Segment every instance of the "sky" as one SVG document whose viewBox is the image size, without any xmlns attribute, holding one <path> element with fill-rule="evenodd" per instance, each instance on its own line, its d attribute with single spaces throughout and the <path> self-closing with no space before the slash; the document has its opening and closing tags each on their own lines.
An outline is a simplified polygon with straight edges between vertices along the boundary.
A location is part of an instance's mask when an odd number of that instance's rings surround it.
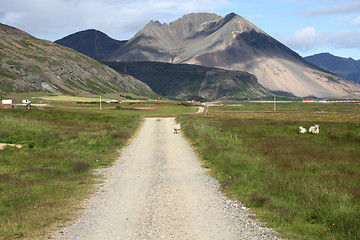
<svg viewBox="0 0 360 240">
<path fill-rule="evenodd" d="M 189 13 L 208 12 L 224 16 L 233 12 L 243 17 L 273 37 L 304 57 L 319 53 L 327 52 L 337 56 L 360 60 L 360 0 L 354 0 L 0 0 L 0 22 L 20 29 L 38 38 L 54 41 L 76 32 L 89 29 L 96 29 L 117 40 L 127 40 L 132 37 L 151 20 L 157 20 L 163 23 L 169 23 Z"/>
</svg>

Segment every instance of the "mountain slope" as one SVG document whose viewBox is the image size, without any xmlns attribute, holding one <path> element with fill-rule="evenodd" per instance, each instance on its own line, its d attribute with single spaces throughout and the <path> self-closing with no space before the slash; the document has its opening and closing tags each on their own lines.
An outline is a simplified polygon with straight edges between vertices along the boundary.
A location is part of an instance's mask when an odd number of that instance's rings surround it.
<svg viewBox="0 0 360 240">
<path fill-rule="evenodd" d="M 119 41 L 111 38 L 105 34 L 99 31 L 92 29 L 89 30 L 81 31 L 70 35 L 56 41 L 55 43 L 71 48 L 81 53 L 97 60 L 101 60 L 107 55 L 118 49 L 128 41 Z"/>
<path fill-rule="evenodd" d="M 255 75 L 260 83 L 270 91 L 303 97 L 308 96 L 324 97 L 329 96 L 339 97 L 360 92 L 360 86 L 323 70 L 306 61 L 297 54 L 243 18 L 233 13 L 223 17 L 214 14 L 200 13 L 198 14 L 189 14 L 169 24 L 163 24 L 151 21 L 123 46 L 104 59 L 108 61 L 118 61 L 122 62 L 135 61 L 157 61 L 171 63 L 182 63 L 195 64 L 210 67 L 216 67 L 231 70 L 246 71 Z"/>
<path fill-rule="evenodd" d="M 147 96 L 151 97 L 156 95 L 146 84 L 128 75 L 118 73 L 112 69 L 96 61 L 73 50 L 48 41 L 37 39 L 22 31 L 6 25 L 0 24 L 0 93 L 39 91 L 44 91 L 56 94 L 85 95 L 112 93 L 133 93 L 140 96 Z"/>
<path fill-rule="evenodd" d="M 117 71 L 129 74 L 146 83 L 157 93 L 169 97 L 173 97 L 184 100 L 240 100 L 248 98 L 254 98 L 268 96 L 272 95 L 269 91 L 262 87 L 257 81 L 255 76 L 246 72 L 226 70 L 186 64 L 174 64 L 158 62 L 104 62 Z"/>
<path fill-rule="evenodd" d="M 304 59 L 318 66 L 336 74 L 354 82 L 360 84 L 360 60 L 355 60 L 351 58 L 344 58 L 332 55 L 328 53 L 323 53 L 305 57 Z"/>
</svg>

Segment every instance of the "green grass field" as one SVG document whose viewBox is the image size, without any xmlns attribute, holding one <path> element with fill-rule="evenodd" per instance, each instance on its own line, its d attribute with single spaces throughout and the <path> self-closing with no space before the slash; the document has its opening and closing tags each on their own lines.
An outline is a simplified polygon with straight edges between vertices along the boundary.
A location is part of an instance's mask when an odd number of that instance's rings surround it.
<svg viewBox="0 0 360 240">
<path fill-rule="evenodd" d="M 184 133 L 192 143 L 204 162 L 204 166 L 217 178 L 226 194 L 246 204 L 268 225 L 275 228 L 281 235 L 291 239 L 359 239 L 360 215 L 360 105 L 350 104 L 317 104 L 289 103 L 277 104 L 277 112 L 273 112 L 273 104 L 243 103 L 237 106 L 230 105 L 210 107 L 208 117 L 203 114 L 193 114 L 197 107 L 188 104 L 149 102 L 132 102 L 121 104 L 104 104 L 101 112 L 97 104 L 81 103 L 73 102 L 51 102 L 48 106 L 41 108 L 34 107 L 30 112 L 24 108 L 10 109 L 0 109 L 0 143 L 22 144 L 24 148 L 7 147 L 0 151 L 0 239 L 43 239 L 56 223 L 68 220 L 81 201 L 93 192 L 93 184 L 99 180 L 93 173 L 94 169 L 109 166 L 118 157 L 118 152 L 136 132 L 145 116 L 177 116 L 183 127 Z M 297 135 L 298 126 L 308 127 L 315 124 L 320 124 L 320 135 Z"/>
<path fill-rule="evenodd" d="M 22 148 L 6 146 L 4 150 L 0 150 L 0 239 L 43 239 L 44 235 L 59 221 L 66 221 L 81 201 L 90 194 L 97 179 L 93 173 L 94 169 L 108 166 L 118 158 L 118 152 L 136 132 L 142 121 L 144 115 L 170 115 L 194 112 L 194 108 L 181 105 L 167 104 L 151 104 L 147 105 L 133 104 L 125 104 L 120 108 L 116 108 L 119 104 L 110 104 L 101 111 L 93 104 L 60 103 L 39 109 L 35 107 L 30 111 L 23 107 L 15 109 L 0 109 L 0 143 L 22 144 Z"/>
<path fill-rule="evenodd" d="M 292 239 L 360 239 L 360 105 L 348 104 L 311 104 L 295 103 L 277 104 L 278 112 L 272 112 L 273 104 L 244 103 L 240 106 L 230 106 L 210 107 L 208 117 L 200 116 L 182 117 L 178 119 L 182 124 L 185 133 L 202 157 L 205 167 L 210 168 L 212 173 L 220 182 L 223 190 L 230 196 L 239 200 L 254 210 L 269 226 L 273 227 L 285 237 Z M 299 125 L 308 128 L 315 124 L 320 124 L 320 135 L 306 134 L 300 136 L 297 132 Z"/>
</svg>

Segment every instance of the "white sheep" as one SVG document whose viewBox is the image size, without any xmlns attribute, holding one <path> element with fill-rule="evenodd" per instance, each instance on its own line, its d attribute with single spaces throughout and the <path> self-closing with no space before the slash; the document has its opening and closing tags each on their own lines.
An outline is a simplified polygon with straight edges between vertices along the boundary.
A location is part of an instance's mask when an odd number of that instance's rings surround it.
<svg viewBox="0 0 360 240">
<path fill-rule="evenodd" d="M 315 126 L 311 126 L 309 129 L 309 133 L 314 134 L 319 134 L 319 125 L 313 125 Z"/>
<path fill-rule="evenodd" d="M 301 126 L 300 125 L 298 132 L 300 134 L 305 134 L 307 132 L 306 128 L 305 128 Z"/>
<path fill-rule="evenodd" d="M 181 124 L 179 123 L 180 124 L 176 124 L 174 127 L 174 133 L 177 134 L 180 132 L 181 128 Z"/>
</svg>

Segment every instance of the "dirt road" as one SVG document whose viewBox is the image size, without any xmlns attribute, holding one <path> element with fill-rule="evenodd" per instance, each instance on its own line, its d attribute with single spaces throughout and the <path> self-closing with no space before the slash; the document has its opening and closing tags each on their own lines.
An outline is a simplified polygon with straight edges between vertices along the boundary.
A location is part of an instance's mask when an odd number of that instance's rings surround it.
<svg viewBox="0 0 360 240">
<path fill-rule="evenodd" d="M 260 227 L 260 224 L 248 218 L 248 211 L 238 203 L 228 199 L 220 193 L 218 184 L 215 180 L 208 176 L 189 145 L 182 135 L 172 133 L 176 121 L 172 118 L 148 118 L 145 122 L 137 136 L 122 152 L 118 161 L 110 168 L 104 171 L 105 180 L 99 189 L 98 193 L 87 201 L 85 210 L 72 225 L 57 232 L 51 239 L 177 239 L 276 239 L 271 230 Z"/>
</svg>

